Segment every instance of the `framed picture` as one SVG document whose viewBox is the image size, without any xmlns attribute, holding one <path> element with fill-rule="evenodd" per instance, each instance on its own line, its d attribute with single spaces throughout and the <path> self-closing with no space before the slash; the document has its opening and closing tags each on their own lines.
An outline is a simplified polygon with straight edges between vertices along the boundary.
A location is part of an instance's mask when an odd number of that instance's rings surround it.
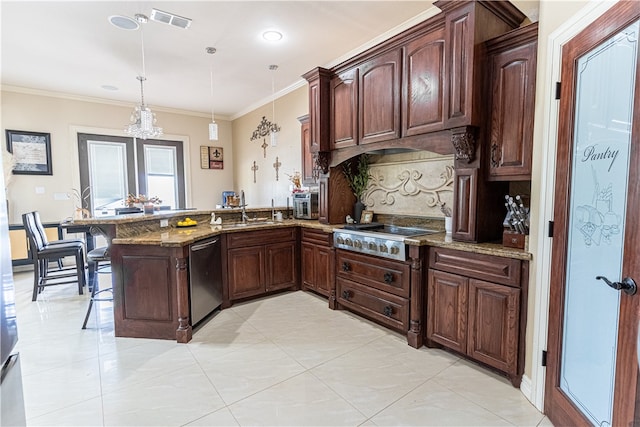
<svg viewBox="0 0 640 427">
<path fill-rule="evenodd" d="M 36 175 L 52 175 L 51 150 L 50 133 L 46 133 L 10 130 L 6 130 L 7 150 L 13 154 L 14 163 L 13 174 Z"/>
<path fill-rule="evenodd" d="M 223 169 L 224 162 L 223 155 L 223 147 L 200 146 L 201 168 L 204 169 Z"/>
<path fill-rule="evenodd" d="M 372 222 L 373 218 L 373 211 L 368 211 L 366 210 L 362 212 L 360 223 L 363 224 L 368 224 Z"/>
</svg>

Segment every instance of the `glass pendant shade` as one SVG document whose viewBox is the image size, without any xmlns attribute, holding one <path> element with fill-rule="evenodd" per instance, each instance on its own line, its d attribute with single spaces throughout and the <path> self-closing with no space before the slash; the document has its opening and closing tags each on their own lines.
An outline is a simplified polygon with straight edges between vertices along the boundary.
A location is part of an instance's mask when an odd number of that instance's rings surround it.
<svg viewBox="0 0 640 427">
<path fill-rule="evenodd" d="M 144 79 L 143 77 L 139 76 L 141 87 L 142 101 L 141 105 L 135 107 L 130 118 L 131 123 L 124 130 L 127 135 L 137 138 L 143 139 L 159 137 L 163 135 L 163 129 L 159 127 L 155 126 L 157 120 L 155 115 L 144 103 L 143 83 Z"/>
<path fill-rule="evenodd" d="M 209 140 L 213 141 L 217 141 L 218 139 L 218 125 L 217 125 L 214 120 L 213 122 L 209 124 Z"/>
<path fill-rule="evenodd" d="M 270 135 L 270 139 L 271 145 L 272 147 L 276 147 L 277 145 L 278 132 L 273 130 L 271 130 Z"/>
</svg>

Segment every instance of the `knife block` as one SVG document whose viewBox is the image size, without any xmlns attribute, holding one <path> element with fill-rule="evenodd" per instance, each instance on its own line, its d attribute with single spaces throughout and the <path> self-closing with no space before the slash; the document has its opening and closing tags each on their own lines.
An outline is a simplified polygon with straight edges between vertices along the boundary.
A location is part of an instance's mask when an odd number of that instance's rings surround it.
<svg viewBox="0 0 640 427">
<path fill-rule="evenodd" d="M 527 235 L 510 230 L 504 230 L 503 233 L 503 243 L 502 241 L 503 246 L 522 249 L 525 249 L 527 237 Z"/>
</svg>

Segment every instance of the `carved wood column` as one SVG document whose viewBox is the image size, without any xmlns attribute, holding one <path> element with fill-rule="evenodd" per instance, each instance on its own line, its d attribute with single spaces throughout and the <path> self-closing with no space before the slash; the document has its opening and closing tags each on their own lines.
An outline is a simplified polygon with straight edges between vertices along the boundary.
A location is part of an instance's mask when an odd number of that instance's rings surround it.
<svg viewBox="0 0 640 427">
<path fill-rule="evenodd" d="M 337 309 L 336 290 L 336 285 L 335 262 L 335 247 L 333 247 L 333 241 L 330 250 L 330 270 L 333 274 L 329 275 L 330 284 L 329 288 L 330 292 L 328 300 L 328 304 L 329 308 L 333 310 Z"/>
<path fill-rule="evenodd" d="M 415 246 L 409 245 L 409 257 L 411 261 L 411 291 L 409 329 L 407 333 L 407 340 L 409 345 L 415 348 L 422 347 L 424 335 L 424 289 L 426 285 L 424 280 L 423 261 L 425 254 L 425 247 Z"/>
<path fill-rule="evenodd" d="M 176 285 L 178 320 L 178 327 L 176 331 L 176 340 L 180 343 L 188 343 L 192 337 L 192 328 L 189 322 L 189 298 L 188 293 L 187 258 L 183 255 L 176 258 L 176 279 L 175 281 Z"/>
</svg>

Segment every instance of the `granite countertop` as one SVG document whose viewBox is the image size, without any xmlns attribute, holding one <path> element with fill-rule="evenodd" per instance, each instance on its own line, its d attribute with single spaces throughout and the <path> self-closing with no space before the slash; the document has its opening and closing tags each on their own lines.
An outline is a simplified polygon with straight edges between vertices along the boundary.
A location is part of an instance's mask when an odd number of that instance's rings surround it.
<svg viewBox="0 0 640 427">
<path fill-rule="evenodd" d="M 144 245 L 155 245 L 169 247 L 184 246 L 206 238 L 225 233 L 232 233 L 265 229 L 270 229 L 302 226 L 308 228 L 319 229 L 326 232 L 332 232 L 336 225 L 330 225 L 322 224 L 316 221 L 288 219 L 281 221 L 253 221 L 249 220 L 244 226 L 242 223 L 233 223 L 218 225 L 211 225 L 207 223 L 201 223 L 193 227 L 168 227 L 159 231 L 153 231 L 139 234 L 135 236 L 123 238 L 114 238 L 112 244 Z"/>
<path fill-rule="evenodd" d="M 113 238 L 113 244 L 134 245 L 154 245 L 168 247 L 176 247 L 188 245 L 200 240 L 225 233 L 232 233 L 265 229 L 293 227 L 300 227 L 316 229 L 329 233 L 337 228 L 341 228 L 341 224 L 322 224 L 315 220 L 303 220 L 290 219 L 281 221 L 249 221 L 244 225 L 237 223 L 231 223 L 220 225 L 211 225 L 207 223 L 201 223 L 193 227 L 168 227 L 159 231 L 151 231 L 130 237 L 118 238 Z M 506 247 L 499 243 L 472 243 L 452 241 L 443 231 L 439 233 L 408 237 L 404 240 L 407 245 L 441 247 L 464 251 L 524 260 L 532 260 L 532 255 L 528 252 L 521 249 Z"/>
<path fill-rule="evenodd" d="M 443 232 L 439 233 L 409 237 L 405 239 L 405 243 L 411 245 L 440 247 L 476 253 L 498 256 L 515 259 L 528 260 L 532 260 L 532 254 L 522 249 L 513 248 L 504 246 L 500 243 L 474 243 L 454 241 Z"/>
</svg>

